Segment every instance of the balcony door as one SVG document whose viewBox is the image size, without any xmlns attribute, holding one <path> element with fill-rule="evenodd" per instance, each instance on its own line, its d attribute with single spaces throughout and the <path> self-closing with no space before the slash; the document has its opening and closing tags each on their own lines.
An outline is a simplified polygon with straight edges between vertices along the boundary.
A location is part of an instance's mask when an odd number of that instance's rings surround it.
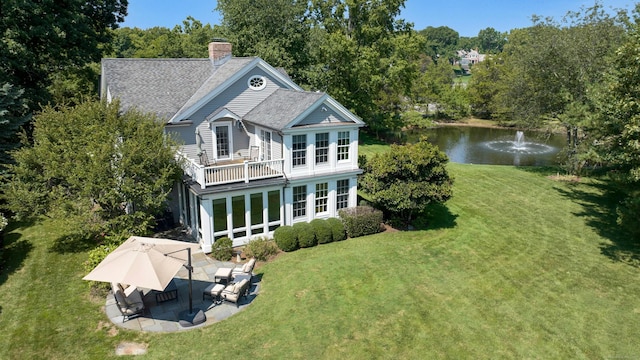
<svg viewBox="0 0 640 360">
<path fill-rule="evenodd" d="M 218 160 L 230 159 L 232 149 L 231 128 L 231 123 L 222 123 L 220 124 L 215 124 L 213 128 L 214 136 L 214 140 L 215 158 Z"/>
<path fill-rule="evenodd" d="M 259 134 L 260 138 L 260 158 L 264 161 L 273 159 L 272 158 L 272 150 L 271 137 L 271 133 L 270 131 L 266 131 L 261 129 Z"/>
</svg>

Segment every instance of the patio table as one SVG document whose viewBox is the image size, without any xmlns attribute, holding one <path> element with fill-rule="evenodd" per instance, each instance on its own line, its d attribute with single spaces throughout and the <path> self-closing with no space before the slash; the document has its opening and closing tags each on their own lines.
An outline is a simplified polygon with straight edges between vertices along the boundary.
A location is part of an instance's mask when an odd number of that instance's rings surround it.
<svg viewBox="0 0 640 360">
<path fill-rule="evenodd" d="M 216 282 L 220 282 L 223 278 L 227 284 L 231 278 L 233 268 L 219 268 L 214 275 L 214 281 Z"/>
</svg>

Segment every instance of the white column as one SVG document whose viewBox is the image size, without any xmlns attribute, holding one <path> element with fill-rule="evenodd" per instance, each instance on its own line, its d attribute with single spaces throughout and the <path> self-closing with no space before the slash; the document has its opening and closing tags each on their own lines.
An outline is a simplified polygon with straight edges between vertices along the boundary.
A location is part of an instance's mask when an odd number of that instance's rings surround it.
<svg viewBox="0 0 640 360">
<path fill-rule="evenodd" d="M 207 253 L 211 252 L 213 241 L 213 203 L 211 199 L 202 199 L 200 209 L 200 216 L 202 227 L 202 238 L 200 242 L 202 250 Z"/>
</svg>

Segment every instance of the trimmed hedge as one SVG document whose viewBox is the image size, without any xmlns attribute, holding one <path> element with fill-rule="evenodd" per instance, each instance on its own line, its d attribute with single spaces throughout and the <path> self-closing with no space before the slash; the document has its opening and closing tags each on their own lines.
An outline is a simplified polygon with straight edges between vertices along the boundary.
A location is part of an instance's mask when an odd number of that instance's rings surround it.
<svg viewBox="0 0 640 360">
<path fill-rule="evenodd" d="M 318 242 L 316 238 L 312 227 L 309 223 L 305 222 L 300 222 L 293 225 L 293 229 L 294 229 L 298 239 L 298 243 L 301 248 L 304 248 L 316 246 Z"/>
<path fill-rule="evenodd" d="M 277 245 L 282 251 L 289 252 L 298 249 L 298 240 L 296 231 L 290 226 L 279 226 L 274 232 L 274 239 Z"/>
<path fill-rule="evenodd" d="M 332 242 L 333 240 L 331 228 L 329 224 L 326 220 L 322 219 L 315 219 L 310 222 L 311 226 L 316 238 L 318 244 L 323 244 Z"/>
<path fill-rule="evenodd" d="M 233 243 L 231 239 L 227 237 L 222 237 L 214 242 L 212 246 L 211 256 L 218 260 L 223 261 L 228 261 L 232 259 L 233 253 Z"/>
<path fill-rule="evenodd" d="M 332 236 L 332 241 L 342 241 L 346 239 L 346 235 L 345 228 L 343 223 L 340 219 L 336 218 L 328 218 L 326 221 L 330 228 Z"/>
<path fill-rule="evenodd" d="M 362 236 L 373 234 L 377 233 L 381 231 L 381 225 L 383 221 L 383 215 L 382 211 L 373 208 L 369 206 L 359 206 L 340 210 L 339 215 L 343 221 L 347 235 L 352 238 Z"/>
</svg>

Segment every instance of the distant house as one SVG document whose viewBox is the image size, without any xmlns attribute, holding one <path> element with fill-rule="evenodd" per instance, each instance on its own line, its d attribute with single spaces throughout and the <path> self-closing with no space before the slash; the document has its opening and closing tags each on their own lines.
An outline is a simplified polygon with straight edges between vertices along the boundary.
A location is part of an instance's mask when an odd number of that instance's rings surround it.
<svg viewBox="0 0 640 360">
<path fill-rule="evenodd" d="M 250 239 L 261 236 L 271 237 L 276 227 L 319 218 L 336 217 L 339 209 L 355 206 L 357 201 L 358 149 L 358 133 L 364 122 L 326 93 L 305 91 L 291 80 L 284 71 L 275 68 L 258 57 L 235 58 L 231 56 L 231 43 L 215 42 L 209 44 L 209 59 L 102 59 L 101 94 L 109 101 L 119 99 L 123 109 L 135 107 L 142 111 L 154 113 L 166 120 L 166 132 L 175 134 L 183 143 L 177 156 L 184 159 L 184 180 L 176 185 L 172 207 L 175 216 L 200 243 L 204 252 L 210 252 L 212 244 L 221 237 L 232 238 L 234 246 L 246 244 Z"/>
<path fill-rule="evenodd" d="M 469 66 L 484 61 L 486 56 L 485 54 L 480 54 L 477 50 L 473 49 L 469 51 L 463 50 L 457 50 L 457 56 L 461 59 L 457 62 L 465 72 L 469 72 L 470 69 Z"/>
</svg>

